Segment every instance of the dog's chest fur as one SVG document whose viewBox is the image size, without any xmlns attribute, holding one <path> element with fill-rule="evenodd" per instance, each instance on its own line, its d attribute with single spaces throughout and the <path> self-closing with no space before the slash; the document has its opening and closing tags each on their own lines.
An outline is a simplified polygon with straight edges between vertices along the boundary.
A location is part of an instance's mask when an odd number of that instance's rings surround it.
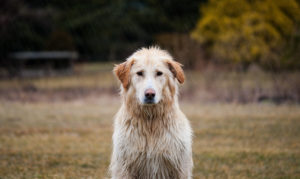
<svg viewBox="0 0 300 179">
<path fill-rule="evenodd" d="M 118 146 L 119 150 L 119 156 L 122 161 L 125 161 L 124 166 L 128 171 L 132 178 L 145 178 L 143 179 L 152 178 L 178 178 L 183 171 L 182 166 L 182 162 L 186 162 L 186 158 L 188 158 L 186 148 L 187 145 L 184 139 L 186 137 L 183 132 L 185 127 L 183 124 L 179 124 L 173 119 L 127 119 L 120 127 L 120 134 L 118 134 L 118 141 L 121 141 Z"/>
</svg>

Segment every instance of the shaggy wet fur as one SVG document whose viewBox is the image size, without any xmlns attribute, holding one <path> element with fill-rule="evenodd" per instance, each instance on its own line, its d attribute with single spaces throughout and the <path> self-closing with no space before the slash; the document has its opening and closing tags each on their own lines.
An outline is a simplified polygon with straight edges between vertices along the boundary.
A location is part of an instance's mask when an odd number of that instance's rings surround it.
<svg viewBox="0 0 300 179">
<path fill-rule="evenodd" d="M 115 68 L 116 75 L 122 83 L 121 94 L 123 103 L 119 111 L 115 116 L 113 140 L 113 152 L 110 167 L 111 174 L 113 179 L 188 179 L 192 177 L 192 168 L 193 164 L 192 157 L 191 141 L 192 131 L 188 121 L 185 116 L 181 111 L 178 104 L 177 93 L 178 89 L 177 82 L 183 83 L 184 79 L 183 71 L 177 62 L 169 58 L 164 67 L 170 71 L 172 75 L 168 76 L 166 84 L 163 85 L 162 98 L 156 105 L 141 105 L 136 97 L 136 89 L 130 86 L 130 73 L 128 72 L 134 64 L 131 56 L 128 60 Z M 155 58 L 155 54 L 167 53 L 156 48 L 142 49 L 138 53 L 150 51 L 156 51 L 148 58 Z"/>
</svg>

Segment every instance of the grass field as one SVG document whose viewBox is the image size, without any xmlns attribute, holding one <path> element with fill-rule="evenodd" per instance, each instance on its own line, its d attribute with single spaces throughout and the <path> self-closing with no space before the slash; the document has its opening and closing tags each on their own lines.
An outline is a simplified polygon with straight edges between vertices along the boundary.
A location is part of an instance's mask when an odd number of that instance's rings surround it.
<svg viewBox="0 0 300 179">
<path fill-rule="evenodd" d="M 117 85 L 110 72 L 94 73 L 86 75 L 28 80 L 6 80 L 0 81 L 0 124 L 0 179 L 21 178 L 105 178 L 109 176 L 107 172 L 112 146 L 111 141 L 113 117 L 120 104 L 117 92 L 113 90 L 109 93 L 93 92 L 93 95 L 78 95 L 73 98 L 52 100 L 57 94 L 60 98 L 73 90 L 64 90 L 62 95 L 58 89 L 92 88 L 96 91 L 103 88 L 115 89 Z M 300 178 L 300 106 L 295 103 L 286 103 L 278 105 L 269 102 L 240 104 L 236 103 L 200 102 L 184 95 L 181 100 L 181 107 L 190 120 L 194 131 L 193 155 L 194 165 L 194 178 L 284 178 Z M 35 89 L 22 93 L 23 86 L 30 84 Z M 30 95 L 34 95 L 39 92 L 36 100 L 28 100 Z M 6 98 L 6 95 L 19 96 L 15 98 Z M 195 87 L 188 81 L 187 86 Z M 13 89 L 13 93 L 7 90 Z"/>
<path fill-rule="evenodd" d="M 117 98 L 111 98 L 107 96 L 103 96 L 98 99 L 88 99 L 69 102 L 42 103 L 31 103 L 1 102 L 0 107 L 0 178 L 104 178 L 107 174 L 111 150 L 112 117 L 117 110 L 119 105 Z M 191 121 L 194 132 L 193 156 L 195 165 L 194 172 L 194 178 L 300 178 L 300 106 L 286 105 L 277 106 L 270 104 L 250 105 L 218 104 L 193 104 L 183 103 L 182 108 Z"/>
</svg>

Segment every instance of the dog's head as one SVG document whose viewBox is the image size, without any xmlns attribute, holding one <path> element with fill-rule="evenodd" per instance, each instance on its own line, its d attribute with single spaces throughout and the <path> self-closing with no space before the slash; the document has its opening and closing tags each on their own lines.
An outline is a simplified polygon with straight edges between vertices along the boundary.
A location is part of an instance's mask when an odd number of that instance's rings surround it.
<svg viewBox="0 0 300 179">
<path fill-rule="evenodd" d="M 122 83 L 122 88 L 123 93 L 131 93 L 137 100 L 140 105 L 152 105 L 157 104 L 166 99 L 173 99 L 177 92 L 177 83 L 183 83 L 185 78 L 184 79 L 184 74 L 180 63 L 174 61 L 172 57 L 165 51 L 161 50 L 158 48 L 150 48 L 148 49 L 144 48 L 139 50 L 129 57 L 125 62 L 115 66 L 114 71 L 115 74 Z"/>
</svg>

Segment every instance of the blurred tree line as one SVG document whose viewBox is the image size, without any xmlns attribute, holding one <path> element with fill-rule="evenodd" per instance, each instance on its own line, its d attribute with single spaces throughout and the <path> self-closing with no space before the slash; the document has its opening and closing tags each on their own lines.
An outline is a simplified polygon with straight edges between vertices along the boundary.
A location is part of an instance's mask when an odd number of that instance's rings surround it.
<svg viewBox="0 0 300 179">
<path fill-rule="evenodd" d="M 169 0 L 165 1 L 155 0 L 147 0 L 143 1 L 131 0 L 53 0 L 32 0 L 28 1 L 22 0 L 1 0 L 0 24 L 1 28 L 0 34 L 1 38 L 0 45 L 0 49 L 2 58 L 6 56 L 8 52 L 30 50 L 34 51 L 45 50 L 78 50 L 82 58 L 93 60 L 122 60 L 139 47 L 155 43 L 155 35 L 164 32 L 172 32 L 189 33 L 194 26 L 199 16 L 199 4 L 207 0 L 188 0 L 184 2 L 177 0 Z"/>
<path fill-rule="evenodd" d="M 168 49 L 181 62 L 189 68 L 196 68 L 209 63 L 220 64 L 228 64 L 246 69 L 250 64 L 255 64 L 271 70 L 286 69 L 300 69 L 300 10 L 299 1 L 295 0 L 190 0 L 183 1 L 175 0 L 147 0 L 141 1 L 131 0 L 31 0 L 1 0 L 0 5 L 0 55 L 0 60 L 6 59 L 8 54 L 15 51 L 69 50 L 78 50 L 82 59 L 103 61 L 112 60 L 122 60 L 139 47 L 156 44 Z"/>
</svg>

